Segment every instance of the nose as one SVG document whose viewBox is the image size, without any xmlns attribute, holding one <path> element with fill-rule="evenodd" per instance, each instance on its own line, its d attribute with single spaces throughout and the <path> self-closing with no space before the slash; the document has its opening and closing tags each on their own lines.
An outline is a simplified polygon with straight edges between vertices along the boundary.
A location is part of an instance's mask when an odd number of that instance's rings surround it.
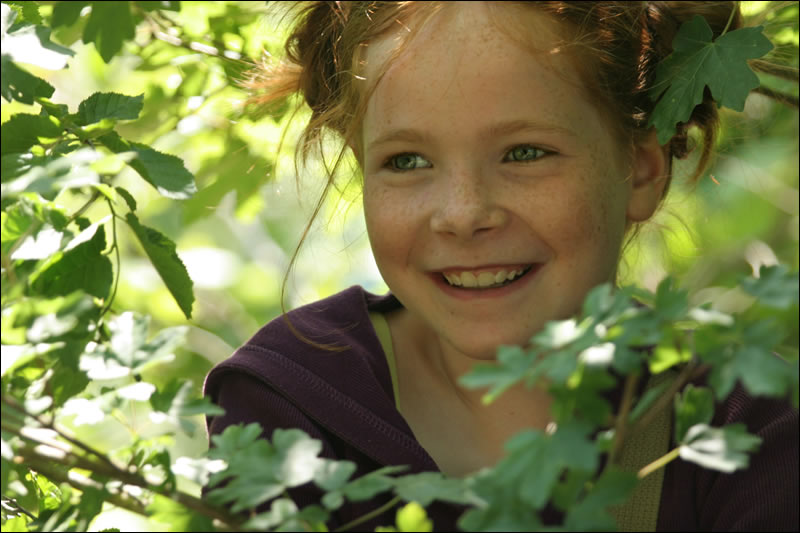
<svg viewBox="0 0 800 533">
<path fill-rule="evenodd" d="M 508 219 L 507 211 L 498 203 L 496 186 L 477 169 L 471 170 L 462 169 L 440 177 L 434 200 L 435 207 L 430 220 L 430 227 L 436 233 L 454 236 L 465 240 L 475 238 L 505 225 Z"/>
</svg>

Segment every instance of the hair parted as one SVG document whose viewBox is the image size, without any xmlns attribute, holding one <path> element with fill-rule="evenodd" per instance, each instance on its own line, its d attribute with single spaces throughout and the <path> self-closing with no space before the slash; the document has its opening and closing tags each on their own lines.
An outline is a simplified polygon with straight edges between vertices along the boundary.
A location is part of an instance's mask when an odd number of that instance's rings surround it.
<svg viewBox="0 0 800 533">
<path fill-rule="evenodd" d="M 429 19 L 449 2 L 379 1 L 308 2 L 277 3 L 276 8 L 286 10 L 280 20 L 292 24 L 283 59 L 259 65 L 245 85 L 251 92 L 250 104 L 267 108 L 294 94 L 300 94 L 311 110 L 311 116 L 301 135 L 296 155 L 305 162 L 313 148 L 321 148 L 326 131 L 336 132 L 343 142 L 342 150 L 332 163 L 325 162 L 327 182 L 300 240 L 304 241 L 334 182 L 334 176 L 349 146 L 361 161 L 360 129 L 368 98 L 380 79 L 365 79 L 361 74 L 364 51 L 371 41 L 401 28 L 396 55 Z M 715 37 L 742 26 L 742 18 L 737 2 L 676 1 L 664 2 L 590 1 L 490 2 L 492 9 L 513 8 L 531 9 L 549 15 L 559 23 L 563 42 L 553 44 L 566 52 L 578 69 L 584 87 L 624 146 L 631 146 L 648 131 L 647 125 L 656 104 L 648 94 L 655 84 L 657 65 L 671 54 L 673 40 L 682 23 L 699 14 L 708 22 Z M 706 87 L 702 102 L 695 107 L 688 121 L 678 125 L 676 134 L 665 147 L 671 158 L 684 159 L 692 150 L 688 136 L 688 129 L 696 126 L 702 138 L 701 154 L 690 180 L 697 181 L 710 161 L 718 127 L 717 105 Z M 299 244 L 292 258 L 282 290 L 282 302 L 288 275 L 299 251 Z M 523 37 L 515 27 L 515 38 Z"/>
</svg>

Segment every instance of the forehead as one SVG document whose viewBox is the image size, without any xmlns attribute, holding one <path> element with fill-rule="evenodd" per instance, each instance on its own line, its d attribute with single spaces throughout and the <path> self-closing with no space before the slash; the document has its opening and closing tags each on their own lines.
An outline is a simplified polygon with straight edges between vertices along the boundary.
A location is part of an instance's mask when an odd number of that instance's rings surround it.
<svg viewBox="0 0 800 533">
<path fill-rule="evenodd" d="M 559 24 L 549 16 L 528 7 L 502 3 L 454 2 L 443 5 L 434 13 L 419 13 L 404 24 L 397 24 L 396 29 L 367 44 L 363 72 L 368 83 L 377 83 L 369 99 L 364 125 L 366 134 L 374 134 L 399 122 L 415 122 L 417 127 L 425 126 L 427 117 L 432 119 L 454 114 L 472 113 L 472 125 L 484 120 L 507 120 L 520 119 L 515 114 L 529 114 L 527 118 L 580 127 L 587 134 L 584 124 L 587 113 L 596 115 L 584 92 L 578 71 L 569 56 L 558 48 L 561 38 Z"/>
</svg>

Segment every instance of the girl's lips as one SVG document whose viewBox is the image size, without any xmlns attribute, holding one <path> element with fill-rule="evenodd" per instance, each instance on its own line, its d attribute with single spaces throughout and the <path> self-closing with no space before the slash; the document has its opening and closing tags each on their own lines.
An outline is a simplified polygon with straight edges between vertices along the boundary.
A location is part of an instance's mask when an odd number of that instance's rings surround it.
<svg viewBox="0 0 800 533">
<path fill-rule="evenodd" d="M 501 298 L 511 294 L 523 288 L 536 276 L 543 263 L 533 263 L 535 264 L 503 265 L 495 268 L 497 272 L 504 269 L 523 268 L 529 268 L 529 270 L 521 276 L 510 283 L 501 287 L 481 289 L 475 288 L 464 288 L 451 285 L 445 280 L 442 271 L 431 273 L 431 277 L 436 285 L 447 294 L 457 299 L 464 300 L 486 299 Z M 491 269 L 495 267 L 487 267 L 476 270 L 472 269 L 461 270 L 453 269 L 449 269 L 443 272 L 447 272 L 482 271 L 492 271 Z"/>
</svg>

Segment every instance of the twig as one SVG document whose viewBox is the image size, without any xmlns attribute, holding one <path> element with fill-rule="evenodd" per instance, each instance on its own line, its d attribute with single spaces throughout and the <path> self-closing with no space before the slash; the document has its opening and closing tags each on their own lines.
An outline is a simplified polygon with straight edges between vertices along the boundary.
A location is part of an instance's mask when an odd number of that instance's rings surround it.
<svg viewBox="0 0 800 533">
<path fill-rule="evenodd" d="M 764 95 L 778 102 L 797 109 L 799 107 L 798 102 L 798 97 L 786 93 L 782 93 L 762 86 L 753 89 L 753 92 Z"/>
<path fill-rule="evenodd" d="M 396 496 L 385 504 L 366 514 L 353 520 L 334 530 L 334 532 L 338 532 L 345 531 L 373 518 L 392 508 L 402 500 L 399 496 Z"/>
<path fill-rule="evenodd" d="M 2 496 L 3 503 L 11 507 L 13 511 L 17 511 L 22 513 L 34 520 L 37 518 L 37 517 L 19 505 L 19 504 L 15 499 L 9 498 L 5 496 Z"/>
<path fill-rule="evenodd" d="M 633 396 L 640 377 L 640 374 L 629 374 L 626 379 L 619 413 L 616 417 L 614 439 L 605 468 L 607 468 L 616 463 L 619 452 L 622 448 L 626 436 L 628 423 L 628 417 L 633 401 Z"/>
<path fill-rule="evenodd" d="M 754 70 L 783 79 L 796 82 L 800 81 L 800 71 L 796 68 L 777 64 L 762 60 L 753 60 L 748 63 Z"/>
<path fill-rule="evenodd" d="M 680 447 L 677 447 L 666 454 L 647 465 L 638 471 L 637 475 L 638 479 L 641 479 L 653 472 L 664 466 L 679 456 L 680 451 Z"/>
</svg>

